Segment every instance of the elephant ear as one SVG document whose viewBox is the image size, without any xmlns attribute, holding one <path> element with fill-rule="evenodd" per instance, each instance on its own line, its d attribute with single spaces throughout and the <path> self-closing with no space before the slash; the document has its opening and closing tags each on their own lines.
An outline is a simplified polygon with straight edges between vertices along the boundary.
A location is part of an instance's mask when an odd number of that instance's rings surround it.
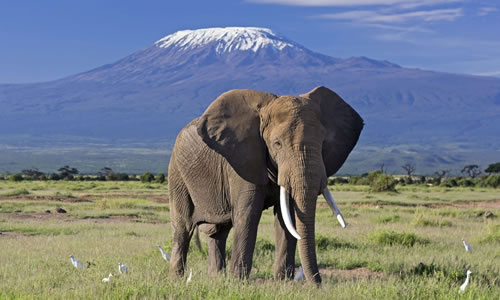
<svg viewBox="0 0 500 300">
<path fill-rule="evenodd" d="M 250 90 L 232 90 L 221 95 L 211 104 L 200 118 L 197 127 L 197 131 L 207 145 L 226 159 L 240 177 L 255 184 L 266 184 L 268 180 L 266 158 L 266 146 L 261 136 L 260 127 L 260 117 L 259 112 L 262 107 L 277 97 L 276 95 Z"/>
<path fill-rule="evenodd" d="M 300 96 L 320 102 L 321 111 L 321 121 L 327 132 L 325 140 L 322 147 L 322 153 L 327 176 L 331 176 L 338 171 L 345 161 L 357 142 L 364 124 L 362 119 L 356 111 L 339 96 L 330 89 L 321 86 L 314 89 L 308 93 Z"/>
</svg>

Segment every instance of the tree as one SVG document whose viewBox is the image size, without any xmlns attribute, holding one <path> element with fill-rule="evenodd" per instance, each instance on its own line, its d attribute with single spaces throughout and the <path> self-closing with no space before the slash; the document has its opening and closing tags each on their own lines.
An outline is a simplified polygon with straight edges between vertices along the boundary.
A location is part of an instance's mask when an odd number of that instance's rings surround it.
<svg viewBox="0 0 500 300">
<path fill-rule="evenodd" d="M 21 174 L 25 176 L 34 180 L 36 180 L 40 179 L 41 176 L 45 174 L 44 173 L 39 171 L 37 168 L 31 168 L 33 169 L 28 169 L 22 170 Z"/>
<path fill-rule="evenodd" d="M 467 175 L 472 178 L 474 178 L 478 176 L 482 173 L 478 165 L 466 165 L 461 171 L 462 174 Z"/>
<path fill-rule="evenodd" d="M 147 182 L 151 182 L 155 180 L 155 179 L 154 175 L 150 172 L 145 172 L 145 174 L 144 172 L 142 176 L 141 174 L 141 182 L 145 183 Z"/>
<path fill-rule="evenodd" d="M 500 173 L 500 162 L 496 162 L 498 163 L 491 164 L 484 170 L 485 172 L 490 174 L 491 176 L 491 173 Z"/>
<path fill-rule="evenodd" d="M 13 174 L 8 177 L 9 181 L 18 182 L 23 180 L 23 176 L 21 174 L 15 173 L 17 174 Z"/>
<path fill-rule="evenodd" d="M 443 177 L 445 177 L 449 174 L 450 170 L 439 170 L 441 171 L 436 171 L 434 174 L 434 179 L 432 180 L 433 184 L 440 184 Z"/>
<path fill-rule="evenodd" d="M 156 183 L 165 183 L 166 179 L 165 175 L 162 173 L 158 173 L 156 177 Z"/>
<path fill-rule="evenodd" d="M 59 175 L 59 177 L 62 179 L 66 179 L 71 180 L 75 177 L 73 176 L 76 175 L 80 172 L 75 168 L 71 168 L 70 166 L 66 165 L 58 169 Z"/>
<path fill-rule="evenodd" d="M 409 177 L 411 177 L 413 172 L 416 170 L 416 167 L 414 163 L 407 163 L 402 166 L 401 166 L 407 173 Z"/>
</svg>

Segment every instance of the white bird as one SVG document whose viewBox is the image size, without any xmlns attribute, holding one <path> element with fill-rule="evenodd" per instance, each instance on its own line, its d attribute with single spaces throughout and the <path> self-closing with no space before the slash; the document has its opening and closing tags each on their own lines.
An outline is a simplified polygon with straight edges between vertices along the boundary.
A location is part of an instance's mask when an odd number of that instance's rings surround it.
<svg viewBox="0 0 500 300">
<path fill-rule="evenodd" d="M 462 241 L 464 245 L 466 251 L 469 252 L 471 251 L 471 249 L 470 245 L 467 244 L 463 238 L 462 237 Z"/>
<path fill-rule="evenodd" d="M 128 273 L 128 267 L 125 265 L 121 263 L 118 264 L 118 269 L 120 274 Z"/>
<path fill-rule="evenodd" d="M 79 261 L 74 258 L 74 256 L 70 256 L 71 261 L 74 267 L 79 269 L 83 269 L 84 267 L 84 265 Z"/>
<path fill-rule="evenodd" d="M 113 276 L 112 273 L 109 273 L 108 277 L 103 278 L 102 281 L 103 282 L 110 282 L 111 277 Z"/>
<path fill-rule="evenodd" d="M 461 293 L 465 292 L 465 290 L 467 287 L 469 283 L 470 279 L 470 274 L 473 273 L 469 270 L 467 270 L 467 276 L 465 282 L 461 285 L 459 290 Z"/>
<path fill-rule="evenodd" d="M 305 280 L 305 278 L 302 267 L 303 266 L 299 266 L 298 272 L 295 277 L 294 280 L 296 281 Z"/>
<path fill-rule="evenodd" d="M 170 255 L 166 252 L 158 245 L 158 247 L 164 260 L 169 261 L 170 259 Z"/>
<path fill-rule="evenodd" d="M 190 272 L 186 282 L 187 283 L 191 282 L 192 278 L 193 273 L 192 275 L 192 269 L 190 269 Z"/>
</svg>

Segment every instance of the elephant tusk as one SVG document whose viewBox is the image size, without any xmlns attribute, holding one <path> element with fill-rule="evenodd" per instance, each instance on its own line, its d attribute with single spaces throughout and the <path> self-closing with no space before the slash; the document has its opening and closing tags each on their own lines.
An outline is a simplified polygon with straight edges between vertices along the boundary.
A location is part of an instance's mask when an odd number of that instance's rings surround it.
<svg viewBox="0 0 500 300">
<path fill-rule="evenodd" d="M 280 186 L 280 203 L 281 213 L 286 227 L 292 236 L 293 236 L 298 240 L 302 239 L 301 238 L 299 234 L 298 234 L 292 222 L 290 212 L 288 205 L 288 201 L 289 197 L 287 192 L 284 187 Z"/>
<path fill-rule="evenodd" d="M 336 215 L 337 219 L 342 227 L 345 228 L 346 226 L 345 220 L 340 212 L 340 211 L 334 200 L 334 199 L 329 190 L 326 186 L 325 189 L 323 191 L 323 195 L 331 209 L 332 209 L 333 214 Z"/>
</svg>

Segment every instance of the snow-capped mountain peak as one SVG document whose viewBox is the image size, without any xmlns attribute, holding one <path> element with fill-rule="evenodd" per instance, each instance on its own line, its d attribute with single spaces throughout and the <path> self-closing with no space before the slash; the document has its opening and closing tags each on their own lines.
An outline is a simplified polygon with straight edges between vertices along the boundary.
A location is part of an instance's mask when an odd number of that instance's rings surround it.
<svg viewBox="0 0 500 300">
<path fill-rule="evenodd" d="M 184 30 L 176 32 L 161 39 L 156 42 L 155 46 L 162 48 L 166 48 L 175 47 L 183 50 L 194 49 L 209 45 L 213 45 L 218 54 L 236 51 L 251 51 L 256 52 L 261 49 L 266 48 L 271 48 L 278 51 L 289 47 L 296 50 L 303 50 L 303 47 L 275 34 L 272 30 L 266 28 L 248 27 L 226 27 L 224 28 L 210 28 L 194 30 Z"/>
</svg>

